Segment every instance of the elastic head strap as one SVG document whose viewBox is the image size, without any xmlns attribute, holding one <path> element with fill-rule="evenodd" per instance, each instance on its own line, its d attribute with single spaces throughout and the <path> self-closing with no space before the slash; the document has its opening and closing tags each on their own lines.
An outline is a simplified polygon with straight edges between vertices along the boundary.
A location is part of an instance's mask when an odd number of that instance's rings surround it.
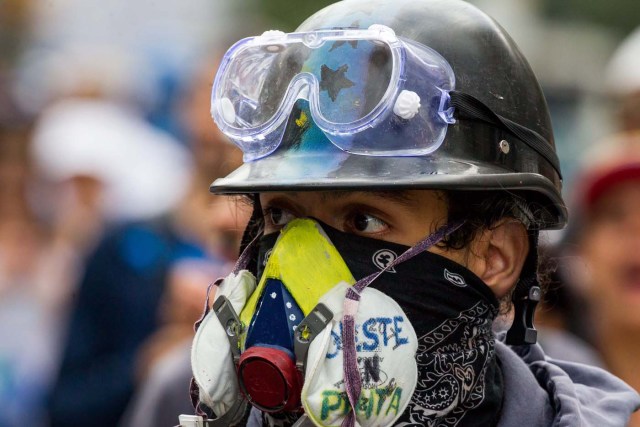
<svg viewBox="0 0 640 427">
<path fill-rule="evenodd" d="M 494 112 L 493 110 L 478 99 L 466 93 L 451 90 L 450 94 L 451 104 L 455 109 L 456 117 L 465 119 L 481 121 L 494 126 L 510 133 L 516 137 L 541 156 L 554 168 L 561 180 L 562 178 L 559 160 L 549 141 L 535 131 L 510 120 Z"/>
</svg>

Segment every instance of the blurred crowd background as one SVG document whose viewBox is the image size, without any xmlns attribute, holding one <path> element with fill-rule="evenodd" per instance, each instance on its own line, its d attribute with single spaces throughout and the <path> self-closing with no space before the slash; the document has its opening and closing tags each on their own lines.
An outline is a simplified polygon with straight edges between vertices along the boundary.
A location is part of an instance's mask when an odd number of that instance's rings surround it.
<svg viewBox="0 0 640 427">
<path fill-rule="evenodd" d="M 189 411 L 189 343 L 210 283 L 231 270 L 250 211 L 241 200 L 211 196 L 207 185 L 240 165 L 242 155 L 217 131 L 209 115 L 210 87 L 219 57 L 235 40 L 273 28 L 291 32 L 304 18 L 332 1 L 292 2 L 285 0 L 108 0 L 0 0 L 0 427 L 35 426 L 169 426 L 177 424 L 177 414 Z M 543 239 L 551 291 L 539 313 L 541 341 L 551 355 L 595 364 L 612 371 L 640 390 L 640 372 L 636 361 L 640 346 L 640 138 L 634 131 L 640 127 L 640 28 L 638 0 L 472 0 L 501 23 L 521 47 L 540 80 L 550 106 L 558 150 L 565 176 L 564 193 L 573 217 L 568 231 L 546 233 Z"/>
</svg>

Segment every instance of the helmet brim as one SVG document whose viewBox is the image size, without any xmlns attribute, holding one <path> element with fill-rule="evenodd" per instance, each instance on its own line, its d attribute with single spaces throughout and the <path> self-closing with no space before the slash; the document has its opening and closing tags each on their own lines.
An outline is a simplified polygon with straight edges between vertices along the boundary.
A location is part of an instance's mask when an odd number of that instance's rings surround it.
<svg viewBox="0 0 640 427">
<path fill-rule="evenodd" d="M 336 149 L 329 152 L 317 152 L 300 154 L 284 151 L 243 165 L 226 177 L 218 179 L 210 186 L 211 192 L 218 194 L 249 194 L 265 192 L 302 191 L 329 191 L 333 190 L 364 191 L 423 189 L 467 191 L 514 191 L 536 205 L 542 215 L 537 215 L 543 229 L 560 229 L 567 221 L 567 210 L 555 186 L 541 174 L 516 172 L 490 164 L 452 158 L 439 158 L 434 156 L 408 157 L 379 157 L 352 155 Z"/>
</svg>

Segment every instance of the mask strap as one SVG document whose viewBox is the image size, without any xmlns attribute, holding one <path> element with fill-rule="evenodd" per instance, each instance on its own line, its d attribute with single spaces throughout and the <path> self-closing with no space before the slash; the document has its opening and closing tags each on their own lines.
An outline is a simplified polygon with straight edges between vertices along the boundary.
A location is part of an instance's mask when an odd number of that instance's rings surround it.
<svg viewBox="0 0 640 427">
<path fill-rule="evenodd" d="M 347 415 L 342 423 L 342 427 L 353 427 L 355 423 L 355 410 L 361 392 L 361 380 L 357 363 L 357 358 L 355 342 L 355 318 L 359 305 L 361 292 L 382 274 L 397 265 L 412 258 L 428 249 L 462 226 L 464 221 L 447 225 L 439 228 L 433 233 L 415 245 L 404 252 L 383 269 L 360 280 L 348 289 L 344 302 L 343 326 L 342 331 L 343 353 L 343 368 L 345 387 L 352 410 Z"/>
<path fill-rule="evenodd" d="M 242 270 L 246 269 L 254 254 L 256 243 L 262 236 L 261 234 L 257 234 L 247 245 L 242 252 L 239 257 L 234 266 L 233 271 L 232 269 L 233 274 L 238 274 Z"/>
<path fill-rule="evenodd" d="M 242 252 L 235 264 L 231 274 L 237 275 L 242 270 L 246 269 L 254 254 L 255 246 L 261 235 L 256 235 L 247 245 Z M 209 312 L 211 307 L 210 300 L 211 295 L 210 294 L 214 286 L 220 286 L 225 278 L 221 277 L 208 285 L 203 311 L 201 316 L 194 325 L 194 330 L 197 331 L 200 325 Z"/>
<path fill-rule="evenodd" d="M 241 240 L 239 255 L 239 257 L 258 235 L 263 236 L 264 223 L 263 214 L 258 194 L 253 194 L 249 197 L 252 199 L 253 209 L 251 216 L 247 224 Z M 253 273 L 257 270 L 257 257 L 252 257 L 245 268 Z"/>
<path fill-rule="evenodd" d="M 262 235 L 259 233 L 245 246 L 234 266 L 232 273 L 236 275 L 242 270 L 245 269 L 251 260 L 255 250 L 256 243 Z M 197 415 L 211 418 L 211 414 L 207 414 L 203 410 L 199 400 L 199 388 L 195 381 L 195 377 L 192 377 L 190 383 L 189 391 L 191 402 L 195 410 Z M 210 293 L 214 286 L 220 286 L 225 278 L 219 278 L 208 285 L 203 312 L 200 318 L 194 323 L 194 331 L 197 331 L 203 321 L 211 309 L 210 299 L 211 297 Z"/>
</svg>

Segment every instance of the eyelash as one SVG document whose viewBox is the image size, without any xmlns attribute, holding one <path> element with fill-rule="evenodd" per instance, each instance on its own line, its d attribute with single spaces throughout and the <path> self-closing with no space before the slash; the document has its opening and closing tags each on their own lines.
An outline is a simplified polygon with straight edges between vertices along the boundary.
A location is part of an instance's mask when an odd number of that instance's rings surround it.
<svg viewBox="0 0 640 427">
<path fill-rule="evenodd" d="M 268 206 L 263 209 L 263 216 L 266 224 L 279 228 L 283 227 L 286 224 L 276 224 L 273 220 L 273 215 L 276 213 L 280 213 L 284 215 L 288 214 L 295 218 L 295 215 L 288 209 L 276 206 Z"/>
<path fill-rule="evenodd" d="M 369 225 L 380 225 L 380 224 L 384 227 L 388 228 L 388 224 L 377 216 L 362 210 L 355 210 L 346 217 L 345 225 L 345 229 L 354 232 L 354 234 L 379 234 L 385 230 L 371 231 L 368 232 L 358 226 L 364 226 L 365 230 Z M 357 224 L 361 220 L 364 219 L 364 223 Z"/>
<path fill-rule="evenodd" d="M 350 213 L 345 216 L 345 221 L 342 227 L 344 231 L 355 234 L 370 235 L 378 235 L 383 234 L 389 229 L 389 224 L 378 216 L 368 212 L 368 209 L 358 208 L 354 208 Z M 263 209 L 263 215 L 266 225 L 269 225 L 276 229 L 280 229 L 286 225 L 289 221 L 298 217 L 291 209 L 278 206 L 268 206 Z M 365 228 L 370 225 L 377 225 L 382 226 L 383 230 L 369 231 L 361 230 L 356 223 L 357 219 L 361 219 L 365 216 Z M 292 217 L 284 223 L 278 224 L 273 219 L 274 214 Z"/>
</svg>

